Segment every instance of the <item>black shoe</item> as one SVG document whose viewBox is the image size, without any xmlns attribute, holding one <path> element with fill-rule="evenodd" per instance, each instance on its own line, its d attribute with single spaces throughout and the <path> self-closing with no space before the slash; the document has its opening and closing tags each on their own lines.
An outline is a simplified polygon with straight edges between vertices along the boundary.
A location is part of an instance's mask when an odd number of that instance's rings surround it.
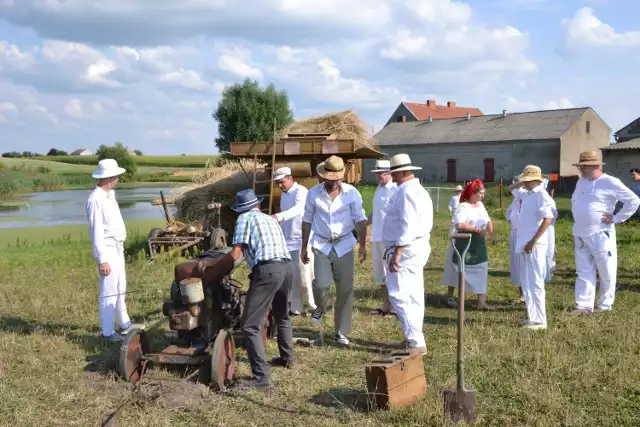
<svg viewBox="0 0 640 427">
<path fill-rule="evenodd" d="M 292 358 L 286 361 L 283 358 L 279 357 L 275 357 L 268 362 L 270 366 L 275 367 L 283 367 L 288 369 L 292 369 L 295 365 L 295 364 Z"/>
<path fill-rule="evenodd" d="M 268 380 L 257 380 L 254 378 L 249 379 L 238 379 L 233 386 L 234 389 L 267 389 L 271 388 L 271 382 Z"/>
</svg>

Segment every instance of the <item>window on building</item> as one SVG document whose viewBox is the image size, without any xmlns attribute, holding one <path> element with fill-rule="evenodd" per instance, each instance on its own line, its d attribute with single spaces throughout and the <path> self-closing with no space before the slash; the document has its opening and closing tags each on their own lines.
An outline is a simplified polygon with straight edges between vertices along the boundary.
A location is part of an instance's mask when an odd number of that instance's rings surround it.
<svg viewBox="0 0 640 427">
<path fill-rule="evenodd" d="M 586 121 L 586 133 L 590 133 L 590 121 Z"/>
<path fill-rule="evenodd" d="M 399 122 L 403 122 L 404 120 L 404 116 L 400 115 L 398 115 L 396 119 L 398 123 Z"/>
</svg>

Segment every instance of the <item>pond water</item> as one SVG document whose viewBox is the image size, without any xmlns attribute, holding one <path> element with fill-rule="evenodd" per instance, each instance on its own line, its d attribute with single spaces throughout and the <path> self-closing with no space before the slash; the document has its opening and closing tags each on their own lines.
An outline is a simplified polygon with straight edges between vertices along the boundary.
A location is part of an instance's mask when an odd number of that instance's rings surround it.
<svg viewBox="0 0 640 427">
<path fill-rule="evenodd" d="M 66 191 L 37 192 L 29 194 L 16 201 L 0 203 L 0 229 L 7 228 L 64 225 L 73 224 L 87 224 L 85 205 L 91 190 L 64 190 Z M 162 207 L 152 205 L 151 200 L 159 197 L 162 190 L 166 198 L 171 192 L 171 188 L 153 188 L 116 189 L 116 195 L 122 215 L 125 220 L 138 219 L 163 219 L 164 215 Z"/>
</svg>

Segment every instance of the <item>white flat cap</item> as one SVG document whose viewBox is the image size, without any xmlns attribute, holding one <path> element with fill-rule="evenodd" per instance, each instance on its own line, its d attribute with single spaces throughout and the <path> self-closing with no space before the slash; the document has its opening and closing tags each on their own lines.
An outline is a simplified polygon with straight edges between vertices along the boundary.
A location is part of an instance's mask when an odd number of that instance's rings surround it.
<svg viewBox="0 0 640 427">
<path fill-rule="evenodd" d="M 280 180 L 292 174 L 291 169 L 288 167 L 283 167 L 276 170 L 273 175 L 273 180 L 276 181 Z"/>
</svg>

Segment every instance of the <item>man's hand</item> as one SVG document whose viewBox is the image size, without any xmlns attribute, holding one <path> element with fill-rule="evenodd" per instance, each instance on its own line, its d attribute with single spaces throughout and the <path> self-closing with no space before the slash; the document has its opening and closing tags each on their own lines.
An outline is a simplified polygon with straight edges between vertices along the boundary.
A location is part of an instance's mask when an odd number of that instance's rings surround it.
<svg viewBox="0 0 640 427">
<path fill-rule="evenodd" d="M 359 262 L 362 263 L 366 260 L 366 247 L 365 245 L 361 245 L 360 244 L 358 253 L 359 257 Z"/>
<path fill-rule="evenodd" d="M 601 221 L 606 224 L 612 224 L 613 222 L 613 215 L 611 214 L 606 214 L 606 213 L 602 215 L 602 217 Z"/>
<path fill-rule="evenodd" d="M 107 276 L 111 273 L 111 269 L 109 264 L 106 262 L 104 263 L 99 265 L 98 271 L 101 276 Z"/>
<path fill-rule="evenodd" d="M 525 253 L 530 254 L 532 251 L 536 243 L 532 238 L 525 246 L 524 249 Z"/>
<path fill-rule="evenodd" d="M 400 254 L 396 252 L 394 252 L 394 253 L 390 259 L 389 264 L 389 270 L 392 272 L 398 272 L 400 269 Z"/>
<path fill-rule="evenodd" d="M 302 263 L 306 265 L 307 264 L 311 261 L 310 260 L 308 256 L 307 249 L 308 248 L 304 247 L 301 250 L 300 255 Z"/>
<path fill-rule="evenodd" d="M 199 274 L 200 277 L 204 277 L 205 272 L 207 268 L 211 266 L 211 260 L 206 260 L 206 259 L 198 262 L 195 269 Z"/>
<path fill-rule="evenodd" d="M 271 217 L 277 221 L 279 222 L 278 218 L 276 214 L 272 214 Z"/>
</svg>

